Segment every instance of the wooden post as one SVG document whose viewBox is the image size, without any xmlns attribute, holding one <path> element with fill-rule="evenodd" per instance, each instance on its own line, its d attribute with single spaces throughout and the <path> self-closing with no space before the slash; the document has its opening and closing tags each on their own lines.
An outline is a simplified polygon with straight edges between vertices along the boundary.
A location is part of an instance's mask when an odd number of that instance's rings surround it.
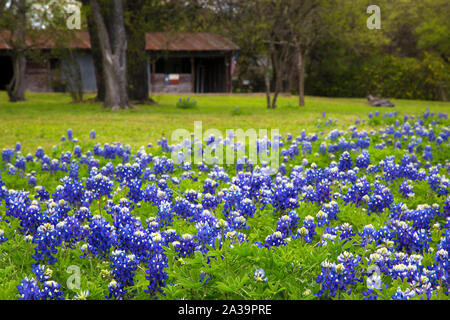
<svg viewBox="0 0 450 320">
<path fill-rule="evenodd" d="M 231 72 L 231 57 L 227 56 L 225 58 L 225 87 L 226 92 L 231 93 L 231 77 L 232 79 Z"/>
<path fill-rule="evenodd" d="M 192 57 L 190 58 L 191 70 L 191 87 L 192 93 L 195 93 L 195 66 L 194 57 Z"/>
<path fill-rule="evenodd" d="M 299 101 L 299 106 L 305 106 L 304 93 L 304 78 L 305 70 L 304 59 L 301 51 L 299 48 L 298 53 L 298 63 L 297 68 L 298 66 L 299 81 L 298 85 Z"/>
<path fill-rule="evenodd" d="M 150 83 L 151 87 L 150 90 L 153 94 L 154 93 L 154 89 L 155 81 L 154 75 L 156 70 L 156 64 L 154 59 L 152 60 L 151 73 L 150 77 L 151 81 L 151 85 Z"/>
</svg>

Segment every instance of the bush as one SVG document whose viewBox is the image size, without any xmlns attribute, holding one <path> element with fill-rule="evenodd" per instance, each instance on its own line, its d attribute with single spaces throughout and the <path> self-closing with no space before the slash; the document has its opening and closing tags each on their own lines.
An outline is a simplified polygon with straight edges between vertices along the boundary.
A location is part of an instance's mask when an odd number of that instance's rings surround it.
<svg viewBox="0 0 450 320">
<path fill-rule="evenodd" d="M 306 72 L 307 78 L 305 85 L 306 94 L 318 96 L 341 97 L 365 97 L 369 94 L 390 98 L 433 100 L 442 100 L 444 95 L 450 96 L 450 66 L 439 56 L 426 52 L 419 58 L 392 55 L 375 52 L 368 56 L 360 57 L 356 54 L 350 54 L 337 44 L 331 45 L 327 43 L 317 47 L 308 64 Z"/>
<path fill-rule="evenodd" d="M 237 106 L 232 110 L 231 114 L 234 116 L 238 116 L 243 114 L 242 110 Z"/>
<path fill-rule="evenodd" d="M 176 105 L 177 108 L 185 109 L 189 109 L 196 108 L 197 106 L 197 101 L 195 100 L 191 100 L 190 97 L 188 97 L 185 99 L 180 98 Z"/>
</svg>

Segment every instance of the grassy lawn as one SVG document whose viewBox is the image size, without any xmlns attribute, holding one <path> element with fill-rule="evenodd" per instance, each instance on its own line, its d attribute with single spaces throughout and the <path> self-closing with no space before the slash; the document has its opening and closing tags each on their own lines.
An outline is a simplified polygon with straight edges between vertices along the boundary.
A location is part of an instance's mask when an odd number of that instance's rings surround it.
<svg viewBox="0 0 450 320">
<path fill-rule="evenodd" d="M 155 106 L 140 105 L 137 110 L 114 112 L 100 108 L 100 104 L 73 104 L 69 95 L 54 93 L 47 94 L 27 92 L 27 102 L 13 104 L 8 102 L 6 92 L 0 92 L 0 148 L 11 147 L 17 142 L 22 142 L 24 152 L 34 152 L 38 146 L 48 149 L 58 142 L 54 139 L 65 134 L 68 128 L 73 129 L 74 134 L 82 144 L 88 140 L 89 133 L 93 128 L 97 133 L 97 142 L 102 143 L 121 142 L 130 145 L 134 149 L 150 142 L 154 143 L 163 136 L 170 138 L 171 132 L 178 128 L 193 130 L 194 121 L 202 121 L 204 130 L 212 128 L 221 130 L 242 128 L 269 129 L 279 129 L 281 134 L 291 133 L 295 135 L 300 133 L 302 129 L 310 131 L 316 127 L 318 119 L 322 118 L 322 112 L 326 112 L 326 119 L 331 118 L 338 121 L 336 126 L 326 127 L 325 131 L 337 128 L 346 128 L 358 118 L 367 119 L 368 113 L 378 110 L 382 113 L 396 110 L 401 115 L 422 113 L 428 108 L 433 112 L 450 112 L 450 103 L 427 101 L 405 100 L 393 100 L 397 108 L 373 108 L 368 105 L 366 99 L 358 99 L 306 97 L 307 108 L 297 108 L 297 96 L 280 96 L 277 110 L 265 109 L 265 95 L 234 95 L 190 96 L 198 101 L 198 108 L 185 110 L 174 107 L 180 96 L 175 95 L 157 95 L 153 97 L 159 103 Z M 239 113 L 233 112 L 239 106 Z"/>
</svg>

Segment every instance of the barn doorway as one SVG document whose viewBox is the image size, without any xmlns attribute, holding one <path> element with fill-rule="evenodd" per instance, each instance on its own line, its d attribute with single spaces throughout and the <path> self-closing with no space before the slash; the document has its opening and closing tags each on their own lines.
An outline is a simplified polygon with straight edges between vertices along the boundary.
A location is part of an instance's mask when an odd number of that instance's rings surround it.
<svg viewBox="0 0 450 320">
<path fill-rule="evenodd" d="M 7 86 L 11 81 L 13 77 L 13 68 L 12 61 L 11 57 L 7 56 L 0 56 L 0 90 L 6 90 Z"/>
<path fill-rule="evenodd" d="M 196 67 L 195 70 L 195 93 L 216 93 L 225 92 L 225 80 L 226 76 L 225 63 L 225 59 L 222 57 L 204 57 L 200 58 L 196 58 L 194 63 Z"/>
</svg>

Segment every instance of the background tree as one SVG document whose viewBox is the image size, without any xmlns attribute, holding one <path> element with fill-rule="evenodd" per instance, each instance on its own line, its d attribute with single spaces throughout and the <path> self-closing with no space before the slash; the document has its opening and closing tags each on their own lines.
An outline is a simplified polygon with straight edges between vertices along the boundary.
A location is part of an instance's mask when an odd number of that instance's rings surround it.
<svg viewBox="0 0 450 320">
<path fill-rule="evenodd" d="M 27 45 L 26 38 L 30 33 L 30 26 L 27 20 L 27 12 L 30 8 L 30 3 L 27 4 L 25 0 L 17 0 L 15 1 L 3 2 L 0 24 L 0 29 L 7 34 L 5 34 L 8 45 L 11 49 L 9 52 L 11 56 L 13 65 L 13 77 L 11 81 L 6 87 L 10 102 L 25 101 L 25 85 L 26 57 Z"/>
<path fill-rule="evenodd" d="M 325 8 L 323 1 L 317 0 L 259 0 L 251 1 L 223 0 L 210 1 L 210 9 L 216 13 L 214 23 L 218 24 L 220 29 L 225 29 L 226 34 L 242 48 L 240 64 L 240 70 L 249 70 L 250 63 L 256 63 L 261 67 L 264 79 L 268 108 L 276 108 L 278 95 L 283 91 L 286 75 L 290 75 L 290 69 L 298 70 L 298 78 L 299 104 L 304 106 L 304 83 L 305 65 L 304 61 L 309 49 L 319 36 L 321 30 L 319 9 Z M 245 63 L 242 67 L 242 59 Z"/>
<path fill-rule="evenodd" d="M 127 0 L 124 10 L 125 18 L 125 24 L 128 42 L 127 51 L 128 91 L 130 100 L 142 103 L 154 103 L 154 100 L 149 97 L 149 78 L 148 67 L 150 60 L 146 50 L 146 35 L 148 32 L 175 31 L 181 30 L 183 26 L 187 26 L 186 16 L 193 12 L 189 2 L 178 0 Z"/>
<path fill-rule="evenodd" d="M 10 102 L 25 101 L 26 78 L 25 80 L 26 70 L 27 58 L 40 63 L 45 63 L 46 56 L 41 54 L 39 48 L 52 42 L 53 46 L 68 47 L 68 44 L 73 38 L 71 34 L 67 34 L 67 29 L 66 24 L 67 14 L 64 9 L 66 1 L 52 2 L 48 5 L 46 1 L 36 0 L 10 0 L 8 1 L 0 0 L 0 29 L 3 37 L 10 49 L 6 52 L 11 56 L 13 68 L 13 76 L 11 82 L 6 86 Z M 66 35 L 60 38 L 61 33 Z"/>
<path fill-rule="evenodd" d="M 417 47 L 424 51 L 425 59 L 429 64 L 431 70 L 434 76 L 435 84 L 439 89 L 440 97 L 442 101 L 447 101 L 449 95 L 450 85 L 450 20 L 447 13 L 450 12 L 450 2 L 445 0 L 424 0 L 418 2 L 417 6 L 418 10 L 418 24 L 414 31 L 417 36 Z"/>
<path fill-rule="evenodd" d="M 148 59 L 146 49 L 146 43 L 147 21 L 152 18 L 148 15 L 148 6 L 151 5 L 151 1 L 141 0 L 128 0 L 126 3 L 125 12 L 126 16 L 125 23 L 128 42 L 127 53 L 128 88 L 128 92 L 130 100 L 138 101 L 141 103 L 147 103 L 151 102 L 149 97 L 148 68 Z"/>
<path fill-rule="evenodd" d="M 127 59 L 126 55 L 127 47 L 127 43 L 124 19 L 124 13 L 122 0 L 109 0 L 106 10 L 101 7 L 98 0 L 90 0 L 90 5 L 99 41 L 102 57 L 102 61 L 105 91 L 105 97 L 104 106 L 113 110 L 126 109 L 130 107 L 127 90 Z"/>
<path fill-rule="evenodd" d="M 87 22 L 87 26 L 90 38 L 91 48 L 92 55 L 95 69 L 95 73 L 97 88 L 97 97 L 93 100 L 104 102 L 105 100 L 105 91 L 104 74 L 101 47 L 97 29 L 96 25 L 94 21 L 92 10 L 88 9 L 86 14 Z M 84 5 L 89 5 L 89 0 L 82 1 Z"/>
</svg>

